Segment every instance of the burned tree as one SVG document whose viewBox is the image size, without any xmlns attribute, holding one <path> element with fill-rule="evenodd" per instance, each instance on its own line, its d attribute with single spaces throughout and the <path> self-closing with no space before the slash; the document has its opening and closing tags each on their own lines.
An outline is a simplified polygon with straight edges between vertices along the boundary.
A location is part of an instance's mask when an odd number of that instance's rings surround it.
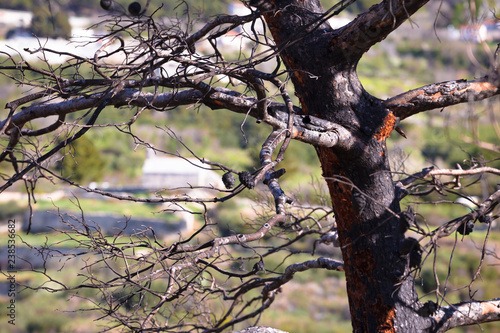
<svg viewBox="0 0 500 333">
<path fill-rule="evenodd" d="M 498 320 L 500 312 L 499 300 L 471 301 L 461 304 L 420 303 L 415 287 L 415 275 L 423 260 L 435 249 L 438 240 L 455 233 L 468 234 L 475 222 L 490 224 L 498 217 L 496 209 L 500 193 L 496 191 L 469 213 L 432 230 L 425 230 L 416 225 L 413 211 L 401 211 L 399 200 L 423 187 L 445 191 L 448 185 L 438 181 L 441 174 L 455 177 L 454 185 L 463 176 L 485 173 L 500 174 L 498 169 L 483 165 L 464 170 L 442 170 L 427 168 L 417 174 L 399 177 L 390 170 L 386 141 L 402 121 L 424 111 L 483 100 L 499 94 L 497 54 L 493 54 L 490 74 L 474 80 L 459 80 L 430 84 L 384 100 L 369 94 L 363 87 L 357 75 L 357 65 L 362 57 L 426 4 L 426 0 L 384 1 L 371 7 L 342 28 L 333 29 L 327 21 L 350 7 L 355 1 L 340 2 L 325 11 L 317 0 L 257 1 L 247 4 L 252 13 L 245 16 L 219 16 L 193 31 L 190 22 L 177 21 L 162 23 L 155 18 L 159 11 L 133 3 L 128 8 L 129 13 L 117 9 L 108 20 L 109 34 L 99 39 L 102 45 L 93 58 L 71 57 L 67 63 L 57 68 L 40 68 L 10 55 L 1 66 L 2 72 L 23 85 L 34 86 L 37 90 L 7 104 L 8 114 L 0 124 L 2 136 L 6 139 L 0 159 L 14 168 L 0 188 L 3 192 L 18 181 L 25 182 L 28 192 L 39 177 L 50 177 L 99 195 L 138 202 L 158 202 L 207 204 L 225 201 L 248 189 L 264 183 L 274 201 L 274 211 L 261 226 L 252 232 L 216 237 L 197 244 L 190 243 L 201 234 L 197 232 L 187 239 L 168 245 L 142 235 L 138 241 L 108 242 L 97 227 L 85 223 L 75 231 L 80 237 L 68 236 L 83 245 L 81 237 L 92 240 L 91 250 L 99 249 L 100 259 L 115 275 L 104 280 L 93 275 L 90 263 L 86 281 L 76 286 L 62 284 L 60 290 L 93 288 L 102 292 L 104 301 L 96 305 L 119 325 L 141 331 L 196 330 L 210 332 L 229 330 L 242 321 L 256 317 L 271 305 L 278 289 L 300 271 L 320 268 L 345 272 L 353 329 L 357 332 L 386 331 L 421 332 L 441 332 L 455 327 Z M 50 165 L 57 153 L 94 129 L 101 114 L 119 109 L 137 107 L 134 117 L 120 124 L 109 124 L 129 133 L 138 143 L 148 145 L 133 134 L 133 125 L 143 112 L 174 112 L 176 106 L 204 104 L 211 109 L 244 114 L 269 127 L 270 134 L 262 144 L 259 165 L 253 173 L 206 160 L 206 166 L 223 173 L 227 189 L 218 189 L 219 195 L 208 199 L 183 196 L 165 196 L 145 198 L 119 195 L 87 187 L 60 176 Z M 235 258 L 225 257 L 224 248 L 232 244 L 248 247 L 274 229 L 288 225 L 299 227 L 319 212 L 311 210 L 298 217 L 288 210 L 292 201 L 278 183 L 285 170 L 279 168 L 292 139 L 308 143 L 317 153 L 329 191 L 335 223 L 327 227 L 307 227 L 282 246 L 272 247 L 248 257 L 255 263 L 247 273 L 230 272 L 227 264 Z M 267 272 L 263 259 L 305 236 L 317 238 L 318 242 L 338 242 L 342 252 L 343 262 L 321 257 L 290 265 L 281 273 Z M 191 323 L 179 318 L 174 321 L 164 312 L 166 305 L 182 307 L 187 303 L 187 295 L 202 294 L 204 299 L 218 294 L 231 305 L 214 319 L 201 307 Z M 253 46 L 247 58 L 226 59 L 216 41 L 236 27 Z M 243 281 L 227 290 L 215 281 L 218 274 Z M 31 152 L 28 148 L 36 137 L 51 138 L 43 148 Z M 38 119 L 57 116 L 53 124 L 39 129 L 35 125 Z M 150 249 L 147 256 L 138 257 L 125 250 Z M 37 52 L 46 57 L 62 53 L 42 47 Z M 87 109 L 86 115 L 70 121 L 65 120 L 70 114 Z M 116 299 L 112 291 L 126 286 L 127 293 Z M 202 41 L 209 41 L 211 52 L 197 50 Z M 265 73 L 259 65 L 274 62 L 275 68 Z M 107 60 L 116 55 L 123 57 L 123 63 L 113 64 Z M 288 90 L 292 85 L 299 102 L 295 104 Z M 126 267 L 122 271 L 110 263 L 121 260 Z M 417 239 L 404 235 L 409 228 L 421 237 Z M 320 219 L 327 219 L 332 211 L 319 211 Z M 117 8 L 116 4 L 100 2 L 105 9 Z M 204 209 L 205 227 L 212 223 Z M 174 64 L 175 72 L 167 72 L 166 65 Z M 29 73 L 37 74 L 36 79 L 28 80 Z M 263 22 L 264 31 L 255 28 Z M 222 83 L 220 77 L 228 78 L 228 83 Z M 91 68 L 86 76 L 82 68 Z M 243 302 L 244 295 L 254 295 Z"/>
</svg>

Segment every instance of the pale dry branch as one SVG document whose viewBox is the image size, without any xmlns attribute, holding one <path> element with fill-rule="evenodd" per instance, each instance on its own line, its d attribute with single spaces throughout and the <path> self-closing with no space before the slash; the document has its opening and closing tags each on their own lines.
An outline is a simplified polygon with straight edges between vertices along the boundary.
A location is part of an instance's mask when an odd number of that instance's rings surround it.
<svg viewBox="0 0 500 333">
<path fill-rule="evenodd" d="M 496 75 L 492 77 L 486 76 L 472 81 L 460 80 L 449 81 L 427 85 L 395 96 L 384 101 L 384 105 L 398 117 L 402 120 L 420 112 L 432 110 L 438 108 L 442 108 L 453 105 L 470 102 L 483 100 L 494 96 L 500 93 L 498 79 Z"/>
<path fill-rule="evenodd" d="M 436 313 L 431 316 L 434 322 L 433 332 L 441 333 L 449 330 L 453 328 L 470 325 L 475 325 L 492 321 L 497 321 L 500 316 L 500 299 L 492 299 L 494 300 L 480 301 L 471 301 L 439 308 Z"/>
<path fill-rule="evenodd" d="M 442 175 L 451 176 L 467 176 L 480 174 L 489 173 L 496 175 L 500 175 L 500 170 L 492 167 L 476 167 L 478 168 L 467 169 L 469 170 L 457 169 L 437 169 L 429 171 L 427 175 L 432 176 Z"/>
</svg>

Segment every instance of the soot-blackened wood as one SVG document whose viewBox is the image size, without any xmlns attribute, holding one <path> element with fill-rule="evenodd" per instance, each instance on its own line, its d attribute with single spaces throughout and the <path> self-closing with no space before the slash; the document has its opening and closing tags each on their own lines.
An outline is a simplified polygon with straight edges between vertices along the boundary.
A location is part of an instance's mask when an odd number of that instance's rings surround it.
<svg viewBox="0 0 500 333">
<path fill-rule="evenodd" d="M 384 107 L 380 100 L 368 94 L 363 88 L 356 74 L 356 66 L 360 56 L 368 50 L 366 39 L 363 48 L 355 48 L 359 34 L 352 34 L 353 41 L 345 40 L 349 33 L 346 29 L 334 30 L 327 24 L 318 24 L 322 14 L 321 6 L 317 0 L 276 0 L 261 2 L 259 8 L 267 11 L 264 16 L 285 64 L 292 74 L 292 81 L 304 113 L 337 123 L 347 128 L 362 144 L 348 150 L 335 148 L 316 147 L 324 175 L 328 185 L 336 217 L 344 262 L 351 316 L 354 331 L 359 332 L 385 331 L 412 332 L 424 331 L 429 325 L 429 319 L 418 316 L 417 309 L 421 306 L 418 301 L 413 279 L 409 274 L 408 259 L 400 250 L 404 237 L 400 230 L 398 214 L 400 210 L 395 191 L 388 162 L 385 142 L 395 125 L 396 117 Z M 427 1 L 404 1 L 413 12 Z M 390 29 L 378 26 L 376 41 L 385 38 Z M 398 13 L 397 0 L 384 5 Z M 394 17 L 394 29 L 404 20 L 400 17 Z M 365 17 L 368 26 L 376 17 Z M 376 10 L 380 12 L 384 7 L 377 6 Z M 253 4 L 259 6 L 258 0 Z"/>
</svg>

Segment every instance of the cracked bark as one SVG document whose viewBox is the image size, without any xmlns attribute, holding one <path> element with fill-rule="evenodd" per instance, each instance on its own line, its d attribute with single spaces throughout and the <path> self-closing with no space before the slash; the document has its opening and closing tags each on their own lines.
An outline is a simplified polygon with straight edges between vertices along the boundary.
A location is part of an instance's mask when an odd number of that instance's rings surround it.
<svg viewBox="0 0 500 333">
<path fill-rule="evenodd" d="M 340 30 L 332 30 L 327 24 L 313 25 L 322 15 L 317 1 L 276 1 L 265 2 L 275 10 L 264 15 L 278 47 L 282 47 L 281 56 L 291 74 L 303 113 L 344 127 L 359 144 L 346 147 L 337 145 L 332 148 L 316 146 L 323 173 L 328 185 L 336 217 L 345 270 L 352 323 L 355 332 L 385 331 L 419 332 L 430 326 L 430 320 L 419 316 L 416 311 L 419 306 L 412 277 L 407 275 L 409 270 L 407 258 L 401 258 L 400 248 L 405 236 L 399 232 L 399 220 L 396 215 L 400 211 L 388 165 L 385 141 L 395 126 L 396 118 L 380 100 L 368 94 L 363 88 L 356 74 L 357 61 L 370 46 L 383 39 L 426 1 L 384 2 L 374 7 L 367 13 Z M 388 12 L 388 5 L 393 7 L 394 23 Z M 355 198 L 354 192 L 362 194 L 362 202 Z"/>
</svg>

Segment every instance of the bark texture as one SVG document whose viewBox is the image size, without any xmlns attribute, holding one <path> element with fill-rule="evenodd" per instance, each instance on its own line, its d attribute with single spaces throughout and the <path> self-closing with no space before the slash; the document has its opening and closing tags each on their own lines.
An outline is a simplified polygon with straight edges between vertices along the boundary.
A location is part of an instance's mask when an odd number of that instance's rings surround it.
<svg viewBox="0 0 500 333">
<path fill-rule="evenodd" d="M 400 249 L 404 241 L 404 234 L 400 232 L 398 214 L 400 210 L 393 183 L 387 157 L 386 140 L 394 128 L 397 120 L 395 115 L 378 99 L 368 94 L 363 88 L 356 74 L 356 65 L 362 54 L 386 36 L 426 1 L 382 2 L 344 28 L 334 30 L 322 21 L 322 11 L 318 1 L 275 0 L 261 5 L 261 10 L 267 10 L 265 18 L 292 78 L 304 114 L 327 120 L 347 128 L 357 143 L 348 149 L 316 147 L 324 176 L 328 184 L 337 223 L 344 262 L 351 316 L 354 332 L 382 331 L 387 332 L 417 332 L 429 327 L 429 319 L 417 315 L 419 304 L 412 277 L 408 275 L 408 256 L 402 254 Z"/>
</svg>

